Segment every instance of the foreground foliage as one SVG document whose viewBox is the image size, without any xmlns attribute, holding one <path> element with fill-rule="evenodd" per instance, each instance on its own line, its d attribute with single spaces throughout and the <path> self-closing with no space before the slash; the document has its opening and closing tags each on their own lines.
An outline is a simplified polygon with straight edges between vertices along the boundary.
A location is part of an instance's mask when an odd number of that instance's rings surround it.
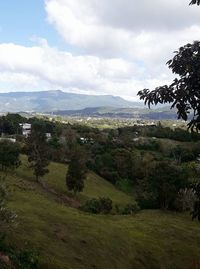
<svg viewBox="0 0 200 269">
<path fill-rule="evenodd" d="M 199 90 L 200 80 L 200 42 L 196 41 L 192 44 L 188 44 L 184 46 L 179 48 L 175 55 L 173 59 L 168 61 L 167 63 L 172 72 L 178 75 L 181 78 L 175 78 L 171 85 L 168 86 L 166 85 L 159 87 L 152 91 L 151 92 L 148 88 L 138 92 L 140 99 L 145 100 L 145 104 L 148 104 L 149 107 L 154 104 L 156 105 L 159 103 L 163 104 L 168 103 L 172 103 L 171 108 L 176 108 L 177 110 L 178 118 L 187 121 L 191 112 L 193 113 L 192 118 L 187 126 L 193 131 L 194 129 L 199 130 L 200 128 L 200 102 L 199 104 L 200 96 Z"/>
</svg>

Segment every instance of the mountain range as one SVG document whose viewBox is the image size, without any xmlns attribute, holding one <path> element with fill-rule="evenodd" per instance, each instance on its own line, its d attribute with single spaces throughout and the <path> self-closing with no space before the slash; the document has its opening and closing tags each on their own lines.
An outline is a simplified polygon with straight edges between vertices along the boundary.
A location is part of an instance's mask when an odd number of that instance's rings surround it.
<svg viewBox="0 0 200 269">
<path fill-rule="evenodd" d="M 161 107 L 157 106 L 150 110 L 144 106 L 143 102 L 134 102 L 128 101 L 118 96 L 106 95 L 91 95 L 79 94 L 64 92 L 60 90 L 54 91 L 23 92 L 0 93 L 0 112 L 4 113 L 7 112 L 14 112 L 43 113 L 66 116 L 77 117 L 98 117 L 121 118 L 131 118 L 150 119 L 148 120 L 156 119 L 160 120 L 165 119 L 176 119 L 177 117 L 175 110 L 170 110 L 169 107 Z"/>
<path fill-rule="evenodd" d="M 49 111 L 49 112 L 61 110 L 77 110 L 84 109 L 88 107 L 107 107 L 124 108 L 143 107 L 143 103 L 139 102 L 134 102 L 128 101 L 118 96 L 106 95 L 91 95 L 79 94 L 64 92 L 60 90 L 52 91 L 28 92 L 18 92 L 0 93 L 0 112 L 17 112 L 21 111 L 36 112 L 42 112 Z"/>
</svg>

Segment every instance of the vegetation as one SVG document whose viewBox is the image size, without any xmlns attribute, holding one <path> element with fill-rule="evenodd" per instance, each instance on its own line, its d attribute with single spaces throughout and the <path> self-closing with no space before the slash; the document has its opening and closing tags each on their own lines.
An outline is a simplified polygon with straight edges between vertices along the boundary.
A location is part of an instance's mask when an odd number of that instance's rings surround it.
<svg viewBox="0 0 200 269">
<path fill-rule="evenodd" d="M 177 108 L 178 118 L 190 121 L 188 125 L 190 132 L 186 131 L 184 123 L 147 122 L 142 120 L 121 122 L 115 119 L 111 128 L 107 119 L 99 120 L 95 127 L 86 118 L 82 125 L 78 123 L 79 119 L 74 124 L 54 118 L 49 119 L 45 116 L 25 118 L 17 114 L 8 114 L 0 117 L 0 133 L 3 138 L 0 142 L 0 269 L 41 269 L 45 268 L 60 269 L 95 269 L 107 268 L 111 269 L 184 268 L 199 268 L 200 260 L 200 151 L 200 96 L 199 92 L 200 78 L 200 41 L 181 47 L 172 60 L 167 63 L 172 72 L 178 76 L 171 85 L 159 87 L 152 91 L 145 89 L 137 94 L 149 105 L 172 103 L 172 108 Z M 85 109 L 86 115 L 92 111 L 97 115 L 109 115 L 107 108 L 99 109 Z M 23 123 L 31 124 L 30 134 L 24 135 Z M 121 109 L 119 113 L 127 117 L 131 110 Z M 192 0 L 190 4 L 200 5 L 200 1 Z M 114 108 L 112 113 L 118 113 Z"/>
<path fill-rule="evenodd" d="M 186 188 L 188 183 L 187 179 L 187 175 L 184 170 L 180 167 L 176 166 L 175 165 L 165 161 L 162 161 L 157 163 L 150 173 L 149 182 L 149 186 L 152 192 L 152 194 L 155 200 L 155 204 L 157 204 L 158 208 L 167 209 L 173 209 L 175 205 L 174 205 L 178 192 L 182 189 Z"/>
<path fill-rule="evenodd" d="M 192 0 L 190 3 L 190 5 L 194 5 L 195 4 L 200 5 L 200 0 Z"/>
<path fill-rule="evenodd" d="M 0 143 L 0 162 L 1 170 L 6 171 L 9 169 L 18 167 L 20 164 L 19 156 L 20 154 L 20 148 L 18 144 L 5 140 L 1 140 Z"/>
<path fill-rule="evenodd" d="M 193 135 L 181 129 L 172 129 L 165 127 L 160 123 L 156 126 L 137 126 L 122 128 L 101 130 L 77 125 L 63 125 L 34 119 L 32 123 L 32 132 L 28 139 L 18 135 L 17 138 L 21 152 L 27 154 L 20 157 L 21 165 L 14 171 L 9 169 L 6 183 L 12 190 L 9 201 L 9 210 L 14 210 L 18 216 L 18 223 L 13 232 L 8 233 L 6 243 L 13 251 L 3 251 L 14 263 L 16 252 L 16 264 L 20 264 L 20 258 L 25 259 L 24 264 L 31 258 L 39 268 L 138 268 L 146 268 L 146 263 L 150 264 L 150 268 L 162 267 L 171 268 L 183 268 L 186 264 L 189 268 L 198 261 L 199 246 L 200 238 L 196 238 L 195 244 L 193 235 L 198 233 L 199 225 L 197 221 L 192 222 L 189 213 L 198 199 L 196 190 L 192 190 L 193 184 L 199 183 L 200 179 L 198 161 L 200 146 L 197 135 Z M 39 184 L 35 179 L 35 170 L 30 168 L 29 161 L 31 156 L 36 157 L 31 163 L 40 163 L 41 155 L 45 164 L 42 169 L 50 171 L 39 175 L 43 177 L 43 184 Z M 57 131 L 52 132 L 52 137 L 47 141 L 46 134 L 48 125 L 48 131 L 55 127 Z M 174 257 L 169 260 L 170 252 L 166 249 L 171 248 L 174 243 Z M 192 217 L 198 217 L 198 211 L 192 211 Z M 27 257 L 18 253 L 23 253 L 24 249 L 28 251 Z M 168 240 L 164 240 L 163 230 L 166 234 Z M 72 187 L 66 189 L 66 182 Z M 187 242 L 187 248 L 181 246 Z M 70 191 L 76 192 L 75 197 Z M 185 256 L 184 261 L 179 257 Z M 71 177 L 70 181 L 65 181 Z"/>
<path fill-rule="evenodd" d="M 18 213 L 20 225 L 17 226 L 14 234 L 10 235 L 10 242 L 15 242 L 15 246 L 22 247 L 30 244 L 40 252 L 39 259 L 39 268 L 52 268 L 56 269 L 65 268 L 89 268 L 93 267 L 102 268 L 120 269 L 125 268 L 146 268 L 147 263 L 150 268 L 164 267 L 167 268 L 189 268 L 198 263 L 200 247 L 199 224 L 190 220 L 187 215 L 170 212 L 152 211 L 145 211 L 133 216 L 91 215 L 63 205 L 55 201 L 54 197 L 47 192 L 32 181 L 22 180 L 20 176 L 19 178 L 9 178 L 16 186 L 11 200 L 9 206 Z"/>
<path fill-rule="evenodd" d="M 192 44 L 188 44 L 180 48 L 172 60 L 168 61 L 168 65 L 172 72 L 178 75 L 180 78 L 175 78 L 172 84 L 168 86 L 163 86 L 156 88 L 153 92 L 147 89 L 137 92 L 141 99 L 145 100 L 145 105 L 146 103 L 150 107 L 151 104 L 166 103 L 172 103 L 171 109 L 172 108 L 176 107 L 177 111 L 178 117 L 186 121 L 188 120 L 188 115 L 193 111 L 193 115 L 188 126 L 189 128 L 199 130 L 200 128 L 200 113 L 199 100 L 200 96 L 198 91 L 200 80 L 199 72 L 200 66 L 199 62 L 200 54 L 200 42 L 196 41 Z"/>
<path fill-rule="evenodd" d="M 98 199 L 96 199 L 94 198 L 90 200 L 88 200 L 82 208 L 84 211 L 96 214 L 100 214 L 101 213 L 103 214 L 107 214 L 111 212 L 112 208 L 112 200 L 110 198 L 106 198 L 102 197 Z"/>
<path fill-rule="evenodd" d="M 6 206 L 6 201 L 8 193 L 7 188 L 5 184 L 4 178 L 2 176 L 0 179 L 0 239 L 4 238 L 7 231 L 9 227 L 13 225 L 16 219 L 16 215 L 13 211 L 9 210 Z"/>
<path fill-rule="evenodd" d="M 193 211 L 191 212 L 192 216 L 192 220 L 194 220 L 196 217 L 200 222 L 200 183 L 196 183 L 198 184 L 194 184 L 193 189 L 194 192 L 196 197 L 194 198 L 196 198 L 194 202 Z"/>
<path fill-rule="evenodd" d="M 49 163 L 48 156 L 47 139 L 45 133 L 43 129 L 43 125 L 38 123 L 35 123 L 32 127 L 31 133 L 27 140 L 27 147 L 28 161 L 30 162 L 30 166 L 34 171 L 34 175 L 36 176 L 36 180 L 39 181 L 39 177 L 43 177 L 48 171 L 47 167 Z"/>
<path fill-rule="evenodd" d="M 69 191 L 73 190 L 75 194 L 82 191 L 84 187 L 84 181 L 86 178 L 87 169 L 86 168 L 86 161 L 84 152 L 80 148 L 76 147 L 73 151 L 69 165 L 66 177 L 66 184 L 68 188 Z"/>
</svg>

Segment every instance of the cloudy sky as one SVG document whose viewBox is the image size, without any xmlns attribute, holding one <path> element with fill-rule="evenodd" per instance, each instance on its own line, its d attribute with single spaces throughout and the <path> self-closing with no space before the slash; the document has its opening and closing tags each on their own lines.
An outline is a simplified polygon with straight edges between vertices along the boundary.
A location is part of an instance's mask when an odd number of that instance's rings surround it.
<svg viewBox="0 0 200 269">
<path fill-rule="evenodd" d="M 19 91 L 55 90 L 59 89 L 70 92 L 96 94 L 112 94 L 135 100 L 138 90 L 145 88 L 152 88 L 170 82 L 173 77 L 165 64 L 167 60 L 171 59 L 175 50 L 185 43 L 200 39 L 200 9 L 196 6 L 188 6 L 189 0 L 90 0 L 7 0 L 0 2 L 0 92 Z"/>
</svg>

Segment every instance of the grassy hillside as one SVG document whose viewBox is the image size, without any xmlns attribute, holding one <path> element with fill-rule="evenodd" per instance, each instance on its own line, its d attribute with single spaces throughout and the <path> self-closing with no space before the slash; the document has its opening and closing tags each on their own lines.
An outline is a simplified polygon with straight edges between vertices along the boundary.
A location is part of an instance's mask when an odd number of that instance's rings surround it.
<svg viewBox="0 0 200 269">
<path fill-rule="evenodd" d="M 114 203 L 125 204 L 133 202 L 133 198 L 118 190 L 110 183 L 92 172 L 89 172 L 87 178 L 85 182 L 85 187 L 82 193 L 78 195 L 78 199 L 82 201 L 92 198 L 104 197 L 108 197 L 113 200 Z M 58 193 L 71 195 L 67 190 L 65 180 L 67 170 L 67 166 L 62 164 L 52 162 L 49 166 L 49 173 L 45 175 L 43 181 L 50 187 L 57 191 Z M 29 180 L 34 181 L 35 179 L 32 172 L 28 167 L 27 156 L 21 156 L 22 164 L 15 173 L 21 177 Z"/>
<path fill-rule="evenodd" d="M 26 247 L 30 245 L 40 252 L 40 268 L 45 269 L 87 269 L 91 268 L 102 269 L 110 269 L 177 268 L 199 268 L 194 266 L 200 261 L 200 226 L 198 222 L 192 222 L 189 216 L 187 215 L 157 211 L 143 211 L 135 216 L 99 215 L 91 215 L 65 205 L 55 200 L 53 195 L 34 182 L 33 178 L 24 161 L 22 168 L 18 169 L 16 176 L 9 176 L 8 181 L 12 187 L 10 197 L 9 206 L 17 212 L 19 223 L 14 232 L 9 235 L 10 242 L 15 244 L 19 247 Z M 97 197 L 102 195 L 111 197 L 115 202 L 124 203 L 131 199 L 100 178 L 91 173 L 86 184 L 86 189 L 81 197 L 85 199 L 87 197 Z M 64 166 L 53 163 L 50 167 L 50 173 L 45 179 L 47 183 L 56 188 L 60 192 L 65 192 L 62 173 L 65 169 Z"/>
</svg>

